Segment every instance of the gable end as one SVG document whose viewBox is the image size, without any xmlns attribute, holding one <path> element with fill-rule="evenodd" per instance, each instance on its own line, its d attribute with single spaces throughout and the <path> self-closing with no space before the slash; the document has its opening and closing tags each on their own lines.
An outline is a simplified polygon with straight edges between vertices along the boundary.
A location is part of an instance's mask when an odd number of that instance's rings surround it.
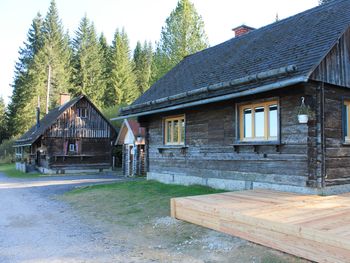
<svg viewBox="0 0 350 263">
<path fill-rule="evenodd" d="M 313 72 L 310 77 L 313 80 L 320 81 L 336 85 L 350 88 L 350 26 L 335 45 L 330 51 L 316 68 Z"/>
</svg>

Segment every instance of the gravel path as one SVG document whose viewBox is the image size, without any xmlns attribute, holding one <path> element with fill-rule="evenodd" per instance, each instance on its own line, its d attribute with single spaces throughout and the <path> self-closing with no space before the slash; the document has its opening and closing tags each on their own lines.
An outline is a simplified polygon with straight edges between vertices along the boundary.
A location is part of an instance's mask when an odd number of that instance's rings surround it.
<svg viewBox="0 0 350 263">
<path fill-rule="evenodd" d="M 80 217 L 65 204 L 54 199 L 54 195 L 59 194 L 79 186 L 117 181 L 124 179 L 111 176 L 78 176 L 48 177 L 28 179 L 9 179 L 0 173 L 0 262 L 4 263 L 11 262 L 114 262 L 134 262 L 139 260 L 130 258 L 127 254 L 127 248 L 104 237 L 103 231 L 94 226 L 90 226 L 81 221 Z"/>
</svg>

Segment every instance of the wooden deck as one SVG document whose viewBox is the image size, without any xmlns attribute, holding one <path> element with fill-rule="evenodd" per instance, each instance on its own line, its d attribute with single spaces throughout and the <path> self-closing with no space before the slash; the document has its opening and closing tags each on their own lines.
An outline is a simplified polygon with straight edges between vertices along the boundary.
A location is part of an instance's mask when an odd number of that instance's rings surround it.
<svg viewBox="0 0 350 263">
<path fill-rule="evenodd" d="M 312 196 L 266 190 L 251 190 L 253 191 L 232 192 L 200 196 L 177 198 L 171 199 L 171 213 L 172 217 L 246 239 L 250 241 L 304 258 L 318 262 L 350 262 L 350 193 L 336 196 Z"/>
</svg>

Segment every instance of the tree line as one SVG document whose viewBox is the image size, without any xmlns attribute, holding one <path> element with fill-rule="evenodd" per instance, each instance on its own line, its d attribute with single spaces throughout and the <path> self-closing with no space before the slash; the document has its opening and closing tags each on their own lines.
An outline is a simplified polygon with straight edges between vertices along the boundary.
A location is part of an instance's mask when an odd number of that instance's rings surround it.
<svg viewBox="0 0 350 263">
<path fill-rule="evenodd" d="M 35 109 L 40 103 L 42 118 L 50 110 L 58 106 L 59 94 L 69 92 L 73 97 L 84 93 L 101 109 L 130 104 L 150 87 L 155 82 L 186 56 L 208 47 L 208 40 L 204 28 L 204 22 L 192 3 L 188 0 L 179 0 L 176 7 L 166 20 L 160 34 L 160 40 L 155 43 L 138 41 L 132 53 L 129 43 L 129 39 L 125 29 L 121 28 L 116 29 L 112 43 L 108 43 L 103 33 L 98 34 L 94 24 L 86 15 L 82 18 L 73 38 L 65 30 L 57 9 L 56 2 L 52 0 L 45 18 L 39 12 L 33 19 L 27 34 L 26 40 L 19 50 L 19 56 L 15 66 L 12 86 L 13 90 L 9 105 L 5 107 L 4 101 L 0 97 L 0 144 L 3 139 L 20 135 L 30 128 L 35 122 Z"/>
</svg>

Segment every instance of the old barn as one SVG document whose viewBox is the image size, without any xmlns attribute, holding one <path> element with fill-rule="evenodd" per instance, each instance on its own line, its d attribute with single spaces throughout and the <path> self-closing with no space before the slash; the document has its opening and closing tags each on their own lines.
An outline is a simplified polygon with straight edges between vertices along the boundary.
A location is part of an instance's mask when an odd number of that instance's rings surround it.
<svg viewBox="0 0 350 263">
<path fill-rule="evenodd" d="M 313 193 L 349 191 L 350 187 L 350 52 L 350 0 L 340 0 L 314 8 L 256 30 L 245 26 L 235 28 L 237 36 L 223 43 L 186 57 L 131 105 L 122 109 L 119 118 L 136 117 L 146 131 L 147 178 L 169 183 L 199 184 L 228 189 L 245 189 L 264 188 Z"/>
<path fill-rule="evenodd" d="M 114 128 L 110 123 L 86 96 L 82 95 L 71 100 L 68 94 L 61 94 L 60 101 L 60 106 L 52 110 L 40 120 L 37 116 L 37 123 L 15 142 L 16 152 L 16 168 L 25 171 L 36 168 L 45 173 L 59 173 L 89 171 L 101 171 L 112 168 L 111 153 L 114 141 L 116 137 L 116 132 Z"/>
</svg>

